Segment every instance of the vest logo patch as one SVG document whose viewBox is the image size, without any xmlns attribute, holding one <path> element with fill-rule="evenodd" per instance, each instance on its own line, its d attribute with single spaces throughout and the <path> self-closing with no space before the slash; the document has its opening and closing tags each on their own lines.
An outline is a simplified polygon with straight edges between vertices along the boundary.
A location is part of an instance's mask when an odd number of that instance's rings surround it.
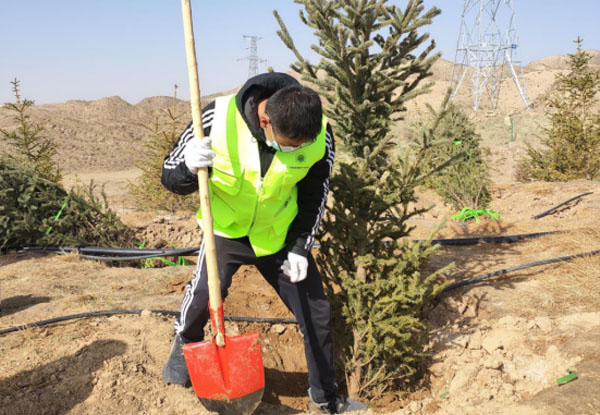
<svg viewBox="0 0 600 415">
<path fill-rule="evenodd" d="M 305 158 L 303 154 L 299 154 L 297 157 L 297 161 L 300 162 L 304 162 L 305 160 Z"/>
</svg>

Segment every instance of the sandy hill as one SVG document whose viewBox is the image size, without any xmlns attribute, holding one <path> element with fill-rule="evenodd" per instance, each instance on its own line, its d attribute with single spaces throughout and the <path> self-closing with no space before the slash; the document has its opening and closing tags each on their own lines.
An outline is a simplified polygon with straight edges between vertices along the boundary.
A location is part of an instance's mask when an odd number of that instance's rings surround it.
<svg viewBox="0 0 600 415">
<path fill-rule="evenodd" d="M 153 97 L 147 97 L 138 102 L 135 106 L 146 111 L 158 111 L 165 108 L 171 108 L 173 105 L 173 97 L 163 96 L 155 96 Z M 181 104 L 188 105 L 186 101 L 176 99 L 175 105 L 178 109 Z"/>
<path fill-rule="evenodd" d="M 168 96 L 147 97 L 134 105 L 117 96 L 92 101 L 71 100 L 64 103 L 35 106 L 30 112 L 31 119 L 46 126 L 48 136 L 59 142 L 59 155 L 61 165 L 66 172 L 77 172 L 107 170 L 117 171 L 132 168 L 142 151 L 149 134 L 144 127 L 162 110 L 173 106 L 173 98 Z M 499 170 L 496 179 L 511 181 L 514 161 L 523 151 L 526 142 L 536 143 L 539 127 L 545 122 L 544 99 L 550 91 L 557 73 L 566 68 L 567 56 L 552 56 L 532 63 L 526 67 L 525 75 L 527 92 L 532 109 L 526 110 L 512 80 L 505 71 L 499 107 L 496 111 L 491 111 L 489 103 L 484 101 L 479 112 L 471 112 L 472 100 L 467 80 L 463 83 L 455 102 L 468 111 L 480 129 L 486 145 L 492 148 L 494 166 Z M 409 104 L 406 120 L 398 124 L 396 132 L 401 140 L 414 124 L 428 116 L 425 103 L 437 108 L 449 86 L 452 70 L 452 63 L 441 58 L 434 66 L 431 80 L 435 82 L 429 94 L 421 96 Z M 181 117 L 181 127 L 191 118 L 188 101 L 177 100 L 175 104 L 176 111 Z M 5 109 L 0 108 L 0 128 L 10 128 L 15 125 L 10 113 Z M 516 142 L 510 142 L 510 126 L 509 117 L 512 117 L 516 131 Z M 591 49 L 594 64 L 600 64 L 600 52 Z M 205 103 L 222 94 L 215 94 L 202 98 Z M 234 93 L 236 89 L 222 93 Z"/>
<path fill-rule="evenodd" d="M 557 55 L 530 62 L 525 68 L 526 71 L 559 70 L 564 70 L 568 68 L 568 59 L 569 59 L 567 55 Z M 600 51 L 592 49 L 585 51 L 590 54 L 592 58 L 590 64 L 594 66 L 600 66 Z"/>
</svg>

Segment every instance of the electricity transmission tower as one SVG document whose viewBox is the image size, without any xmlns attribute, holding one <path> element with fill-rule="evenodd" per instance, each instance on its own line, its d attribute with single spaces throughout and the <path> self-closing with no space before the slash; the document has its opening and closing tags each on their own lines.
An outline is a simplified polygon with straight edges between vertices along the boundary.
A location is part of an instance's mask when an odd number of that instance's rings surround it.
<svg viewBox="0 0 600 415">
<path fill-rule="evenodd" d="M 488 95 L 493 109 L 497 108 L 499 93 L 505 67 L 509 71 L 526 108 L 529 108 L 524 77 L 521 64 L 514 59 L 518 47 L 513 0 L 464 0 L 464 3 L 455 57 L 452 70 L 451 85 L 452 92 L 451 99 L 455 97 L 464 79 L 469 75 L 473 99 L 473 107 L 476 112 L 484 95 Z"/>
<path fill-rule="evenodd" d="M 245 60 L 249 60 L 249 64 L 248 79 L 258 74 L 258 64 L 266 62 L 266 60 L 258 57 L 257 48 L 257 41 L 263 38 L 254 36 L 253 36 L 243 35 L 244 40 L 250 40 L 250 46 L 246 49 L 250 49 L 250 55 L 246 57 L 238 59 L 238 61 Z"/>
</svg>

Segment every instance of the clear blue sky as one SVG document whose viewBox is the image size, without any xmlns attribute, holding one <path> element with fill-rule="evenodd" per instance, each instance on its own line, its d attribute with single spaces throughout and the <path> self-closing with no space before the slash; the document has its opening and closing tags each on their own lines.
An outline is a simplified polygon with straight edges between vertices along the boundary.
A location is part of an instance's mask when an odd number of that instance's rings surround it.
<svg viewBox="0 0 600 415">
<path fill-rule="evenodd" d="M 70 99 L 92 100 L 107 96 L 119 95 L 130 103 L 136 103 L 146 96 L 171 95 L 173 84 L 179 84 L 180 98 L 189 98 L 183 39 L 180 1 L 173 0 L 0 0 L 0 103 L 13 100 L 10 81 L 15 77 L 20 78 L 23 95 L 39 104 L 66 101 Z M 202 95 L 233 88 L 246 80 L 249 62 L 236 60 L 248 55 L 249 42 L 243 40 L 243 34 L 261 36 L 258 46 L 259 56 L 269 61 L 258 68 L 263 72 L 269 65 L 278 71 L 287 71 L 294 57 L 275 34 L 278 26 L 271 12 L 276 9 L 280 12 L 299 48 L 313 57 L 308 46 L 316 40 L 310 30 L 299 21 L 298 14 L 300 7 L 291 0 L 225 1 L 207 1 L 193 0 L 195 33 Z M 520 39 L 519 58 L 525 63 L 551 55 L 574 52 L 572 40 L 581 34 L 586 49 L 600 49 L 600 30 L 596 19 L 600 16 L 600 0 L 515 0 L 517 27 Z M 426 6 L 437 5 L 444 12 L 427 29 L 436 40 L 444 58 L 453 61 L 463 0 L 426 0 Z M 390 0 L 392 4 L 404 5 L 405 0 Z"/>
</svg>

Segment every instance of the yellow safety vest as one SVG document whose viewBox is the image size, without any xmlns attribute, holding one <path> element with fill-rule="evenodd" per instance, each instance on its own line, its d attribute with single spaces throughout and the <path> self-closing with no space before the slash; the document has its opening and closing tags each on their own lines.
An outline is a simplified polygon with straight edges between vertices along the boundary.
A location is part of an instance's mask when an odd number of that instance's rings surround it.
<svg viewBox="0 0 600 415">
<path fill-rule="evenodd" d="M 306 176 L 310 168 L 324 156 L 326 148 L 326 129 L 327 119 L 323 117 L 321 132 L 313 143 L 293 152 L 285 153 L 277 151 L 265 176 L 261 179 L 261 172 L 258 142 L 253 136 L 237 108 L 235 95 L 217 98 L 211 132 L 212 148 L 215 153 L 210 181 L 210 195 L 215 234 L 229 238 L 237 238 L 248 236 L 253 250 L 258 257 L 276 253 L 284 247 L 287 233 L 292 222 L 298 213 L 296 184 Z M 199 209 L 197 217 L 201 225 L 201 213 Z"/>
</svg>

